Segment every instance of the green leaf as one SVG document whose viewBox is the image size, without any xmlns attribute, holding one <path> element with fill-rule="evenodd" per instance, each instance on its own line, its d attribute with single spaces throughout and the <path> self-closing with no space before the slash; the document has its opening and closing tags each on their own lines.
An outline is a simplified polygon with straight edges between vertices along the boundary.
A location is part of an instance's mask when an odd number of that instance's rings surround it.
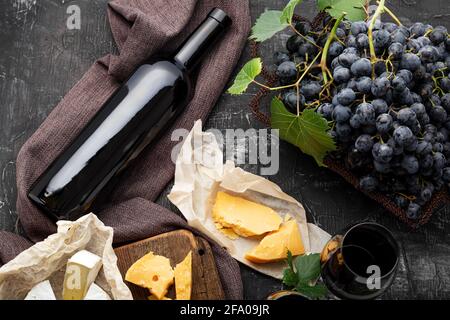
<svg viewBox="0 0 450 320">
<path fill-rule="evenodd" d="M 317 3 L 319 9 L 324 10 L 330 14 L 333 18 L 339 18 L 345 11 L 347 19 L 353 21 L 358 21 L 366 19 L 366 13 L 363 8 L 366 4 L 368 0 L 318 0 Z"/>
<path fill-rule="evenodd" d="M 249 61 L 245 64 L 241 70 L 237 75 L 232 86 L 226 91 L 231 94 L 242 94 L 247 89 L 249 84 L 261 73 L 262 69 L 262 64 L 261 59 L 258 57 Z"/>
<path fill-rule="evenodd" d="M 320 275 L 321 268 L 320 261 L 320 254 L 316 253 L 307 255 L 299 256 L 294 259 L 294 263 L 297 273 L 298 278 L 300 283 L 307 284 L 312 281 L 315 281 Z"/>
<path fill-rule="evenodd" d="M 290 0 L 289 2 L 283 10 L 280 18 L 280 22 L 282 23 L 291 24 L 294 13 L 295 7 L 300 4 L 303 0 Z"/>
<path fill-rule="evenodd" d="M 309 286 L 305 284 L 298 284 L 295 290 L 307 296 L 312 299 L 318 299 L 322 298 L 326 295 L 328 291 L 326 287 L 322 284 L 317 284 L 314 286 Z"/>
<path fill-rule="evenodd" d="M 282 23 L 281 18 L 282 12 L 275 10 L 268 10 L 263 13 L 260 16 L 256 21 L 255 25 L 252 28 L 252 32 L 250 38 L 258 42 L 264 41 L 270 38 L 277 33 L 281 31 L 287 27 L 289 23 Z"/>
<path fill-rule="evenodd" d="M 282 277 L 283 284 L 284 284 L 291 287 L 296 287 L 298 282 L 298 278 L 296 273 L 291 269 L 290 268 L 286 268 L 283 272 L 283 279 Z"/>
<path fill-rule="evenodd" d="M 328 152 L 336 150 L 336 146 L 334 141 L 328 133 L 329 128 L 327 120 L 313 110 L 309 109 L 304 110 L 299 116 L 293 114 L 289 112 L 279 98 L 275 97 L 271 102 L 272 127 L 279 130 L 280 138 L 292 144 L 297 146 L 305 153 L 314 157 L 319 166 L 323 166 L 323 159 Z"/>
</svg>

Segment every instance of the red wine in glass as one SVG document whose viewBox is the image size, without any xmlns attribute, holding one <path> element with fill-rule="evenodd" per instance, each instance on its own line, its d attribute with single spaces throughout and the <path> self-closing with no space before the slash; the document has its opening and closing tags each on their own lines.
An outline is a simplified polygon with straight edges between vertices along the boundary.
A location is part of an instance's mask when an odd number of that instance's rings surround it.
<svg viewBox="0 0 450 320">
<path fill-rule="evenodd" d="M 360 300 L 373 299 L 382 294 L 392 283 L 394 279 L 398 265 L 399 249 L 398 245 L 391 232 L 384 227 L 378 224 L 370 222 L 363 222 L 347 228 L 342 232 L 331 238 L 323 250 L 321 257 L 322 266 L 321 275 L 323 280 L 329 291 L 339 298 L 344 299 Z"/>
</svg>

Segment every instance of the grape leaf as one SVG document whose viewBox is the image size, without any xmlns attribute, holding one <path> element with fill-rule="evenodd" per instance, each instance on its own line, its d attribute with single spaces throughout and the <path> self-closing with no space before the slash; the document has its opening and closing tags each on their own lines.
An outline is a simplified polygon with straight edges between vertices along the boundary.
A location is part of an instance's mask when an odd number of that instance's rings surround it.
<svg viewBox="0 0 450 320">
<path fill-rule="evenodd" d="M 296 291 L 297 291 L 312 299 L 318 299 L 324 297 L 328 291 L 326 287 L 322 284 L 316 284 L 315 286 L 311 286 L 304 284 L 298 284 L 296 287 Z"/>
<path fill-rule="evenodd" d="M 288 268 L 285 268 L 283 272 L 283 280 L 282 278 L 283 284 L 284 284 L 290 287 L 296 287 L 298 283 L 298 279 L 297 275 L 292 269 Z"/>
<path fill-rule="evenodd" d="M 319 10 L 324 10 L 330 14 L 333 18 L 339 18 L 346 11 L 346 19 L 353 21 L 358 21 L 366 19 L 366 13 L 363 8 L 366 4 L 368 0 L 318 0 L 317 2 Z"/>
<path fill-rule="evenodd" d="M 289 2 L 283 10 L 280 18 L 280 22 L 283 23 L 291 24 L 294 12 L 296 6 L 302 2 L 304 0 L 290 0 Z"/>
<path fill-rule="evenodd" d="M 252 32 L 250 38 L 258 42 L 264 41 L 272 37 L 272 36 L 286 28 L 289 24 L 285 22 L 282 24 L 281 19 L 282 12 L 275 10 L 268 10 L 263 13 L 260 16 L 256 21 L 254 26 L 252 28 Z"/>
<path fill-rule="evenodd" d="M 245 64 L 241 70 L 237 75 L 232 86 L 226 91 L 231 94 L 237 94 L 235 95 L 241 94 L 247 89 L 249 84 L 261 73 L 262 69 L 262 64 L 261 59 L 258 57 L 249 61 Z"/>
<path fill-rule="evenodd" d="M 319 166 L 323 166 L 323 160 L 327 152 L 336 150 L 335 142 L 327 132 L 329 128 L 327 121 L 313 110 L 309 109 L 304 110 L 299 116 L 290 113 L 279 98 L 274 97 L 271 104 L 272 126 L 275 129 L 279 129 L 280 138 L 292 144 L 297 146 L 305 153 L 314 157 Z"/>
<path fill-rule="evenodd" d="M 305 285 L 311 281 L 315 281 L 320 275 L 320 269 L 321 271 L 320 262 L 320 254 L 316 253 L 317 254 L 311 254 L 307 255 L 299 256 L 294 259 L 294 263 L 299 281 L 300 285 L 302 283 Z"/>
</svg>

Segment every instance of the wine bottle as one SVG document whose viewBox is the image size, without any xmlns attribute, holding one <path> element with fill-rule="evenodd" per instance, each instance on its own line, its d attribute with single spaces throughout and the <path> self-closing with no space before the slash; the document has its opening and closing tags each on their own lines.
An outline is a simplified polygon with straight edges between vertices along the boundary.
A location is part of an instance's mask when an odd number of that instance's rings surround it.
<svg viewBox="0 0 450 320">
<path fill-rule="evenodd" d="M 161 134 L 185 108 L 193 96 L 194 86 L 190 77 L 198 64 L 216 40 L 220 38 L 231 23 L 230 17 L 221 9 L 215 8 L 179 48 L 171 58 L 147 62 L 141 65 L 100 109 L 65 150 L 56 159 L 31 187 L 28 196 L 37 206 L 52 217 L 58 219 L 74 220 L 84 214 L 88 213 L 99 194 L 118 173 L 122 171 L 132 159 L 136 158 L 143 149 L 156 140 Z"/>
</svg>

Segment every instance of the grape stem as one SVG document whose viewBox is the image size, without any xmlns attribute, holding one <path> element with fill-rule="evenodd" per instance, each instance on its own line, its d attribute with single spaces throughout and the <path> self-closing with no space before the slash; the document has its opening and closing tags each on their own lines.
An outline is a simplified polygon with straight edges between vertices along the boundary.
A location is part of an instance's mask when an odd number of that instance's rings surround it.
<svg viewBox="0 0 450 320">
<path fill-rule="evenodd" d="M 327 59 L 328 51 L 332 41 L 336 38 L 336 31 L 339 25 L 344 18 L 346 14 L 346 12 L 342 12 L 344 13 L 338 18 L 334 24 L 329 36 L 324 46 L 322 53 L 321 61 L 319 65 L 321 66 L 323 76 L 324 84 L 325 86 L 328 82 L 328 73 L 332 77 L 330 72 L 327 66 Z"/>
<path fill-rule="evenodd" d="M 398 18 L 389 8 L 385 6 L 384 9 L 391 17 L 395 22 L 397 25 L 402 26 L 402 24 L 400 20 Z M 377 4 L 380 4 L 380 1 L 377 1 Z"/>
<path fill-rule="evenodd" d="M 298 87 L 300 83 L 312 67 L 319 57 L 321 53 L 320 51 L 315 57 L 304 71 L 300 77 L 295 83 L 287 85 L 274 87 L 270 87 L 255 80 L 251 81 L 254 83 L 268 90 L 274 91 L 279 90 L 286 89 L 294 87 Z"/>
<path fill-rule="evenodd" d="M 371 58 L 371 62 L 374 63 L 377 61 L 373 40 L 373 29 L 376 22 L 378 18 L 382 13 L 385 9 L 385 0 L 381 0 L 372 18 L 370 23 L 368 32 L 369 44 Z"/>
</svg>

